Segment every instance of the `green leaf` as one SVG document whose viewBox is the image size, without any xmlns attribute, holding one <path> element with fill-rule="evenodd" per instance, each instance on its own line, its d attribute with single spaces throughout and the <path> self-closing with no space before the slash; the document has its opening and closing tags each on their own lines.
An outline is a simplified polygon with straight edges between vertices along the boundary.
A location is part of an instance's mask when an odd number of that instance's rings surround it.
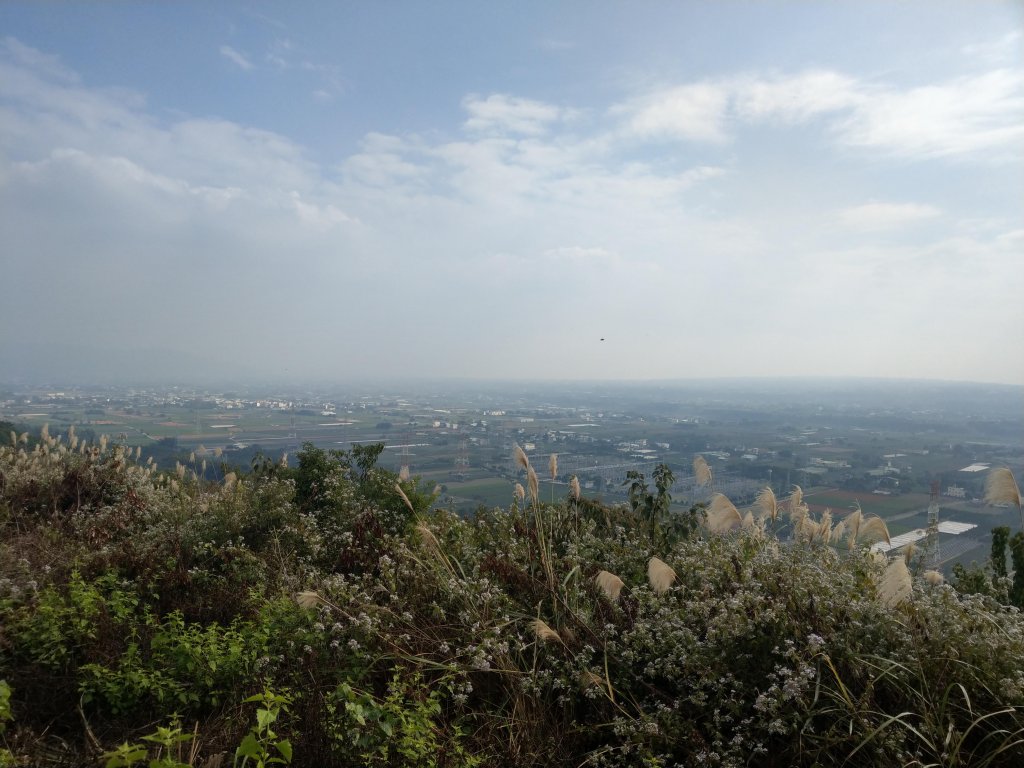
<svg viewBox="0 0 1024 768">
<path fill-rule="evenodd" d="M 292 759 L 292 746 L 289 739 L 282 739 L 275 744 L 276 747 L 285 759 L 286 763 L 291 763 Z"/>
</svg>

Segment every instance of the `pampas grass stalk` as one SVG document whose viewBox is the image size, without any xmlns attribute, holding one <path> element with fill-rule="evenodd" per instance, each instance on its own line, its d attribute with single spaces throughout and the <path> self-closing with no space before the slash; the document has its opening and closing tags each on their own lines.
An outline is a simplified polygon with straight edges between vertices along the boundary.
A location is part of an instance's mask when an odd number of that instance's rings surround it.
<svg viewBox="0 0 1024 768">
<path fill-rule="evenodd" d="M 536 473 L 531 466 L 528 465 L 527 472 L 528 488 L 532 502 L 535 506 L 538 502 L 539 490 L 539 481 Z"/>
<path fill-rule="evenodd" d="M 596 584 L 610 600 L 614 601 L 618 599 L 624 584 L 621 578 L 614 574 L 605 570 L 600 570 L 594 578 Z"/>
<path fill-rule="evenodd" d="M 302 609 L 311 609 L 327 602 L 315 591 L 301 591 L 295 595 L 296 602 Z"/>
<path fill-rule="evenodd" d="M 535 618 L 531 622 L 530 626 L 536 638 L 542 642 L 562 642 L 562 639 L 558 632 L 547 625 L 544 621 L 539 618 Z"/>
<path fill-rule="evenodd" d="M 776 522 L 779 510 L 777 498 L 771 487 L 766 486 L 757 496 L 755 501 L 755 505 L 761 512 L 762 517 L 771 520 L 773 524 Z"/>
<path fill-rule="evenodd" d="M 1024 508 L 1020 491 L 1013 474 L 1009 468 L 1001 467 L 990 471 L 985 482 L 985 502 L 991 505 L 1002 504 L 1010 504 L 1017 507 L 1021 518 L 1021 526 L 1024 531 Z"/>
<path fill-rule="evenodd" d="M 863 522 L 864 515 L 859 503 L 855 501 L 854 510 L 846 519 L 848 534 L 848 547 L 851 551 L 856 544 L 857 539 L 859 535 L 860 529 Z"/>
<path fill-rule="evenodd" d="M 415 513 L 415 510 L 411 502 L 399 483 L 397 481 L 394 486 L 396 491 L 404 503 L 410 511 Z"/>
<path fill-rule="evenodd" d="M 899 557 L 891 562 L 886 569 L 878 589 L 879 597 L 886 606 L 893 607 L 907 599 L 912 594 L 912 577 L 903 558 Z"/>
<path fill-rule="evenodd" d="M 516 443 L 513 447 L 513 452 L 515 463 L 524 470 L 528 470 L 530 465 L 528 458 L 522 448 Z"/>
<path fill-rule="evenodd" d="M 861 524 L 859 532 L 861 540 L 867 543 L 871 543 L 884 540 L 887 544 L 891 544 L 890 536 L 885 522 L 879 516 L 873 515 L 864 520 Z"/>
<path fill-rule="evenodd" d="M 518 501 L 524 501 L 525 499 L 526 493 L 525 489 L 521 483 L 517 482 L 514 485 L 514 495 Z"/>
<path fill-rule="evenodd" d="M 647 573 L 649 583 L 652 589 L 656 594 L 661 595 L 668 591 L 677 578 L 676 572 L 662 560 L 656 557 L 653 557 L 649 560 Z"/>
<path fill-rule="evenodd" d="M 570 481 L 570 489 L 571 495 L 574 501 L 578 502 L 581 496 L 581 490 L 579 481 L 578 477 L 574 475 Z"/>
<path fill-rule="evenodd" d="M 701 487 L 712 484 L 713 479 L 712 470 L 702 455 L 698 455 L 693 462 L 693 469 L 697 486 Z"/>
<path fill-rule="evenodd" d="M 830 538 L 830 543 L 837 543 L 841 541 L 846 532 L 846 521 L 844 520 L 836 524 L 833 528 Z"/>
<path fill-rule="evenodd" d="M 712 533 L 726 533 L 734 527 L 741 524 L 742 518 L 736 507 L 732 503 L 724 494 L 715 493 L 712 498 L 706 514 L 706 522 L 708 530 Z"/>
</svg>

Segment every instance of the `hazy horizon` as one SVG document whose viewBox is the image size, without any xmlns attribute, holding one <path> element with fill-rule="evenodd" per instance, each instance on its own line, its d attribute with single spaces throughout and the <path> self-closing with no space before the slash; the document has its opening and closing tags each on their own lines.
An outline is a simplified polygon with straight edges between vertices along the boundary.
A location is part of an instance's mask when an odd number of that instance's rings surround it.
<svg viewBox="0 0 1024 768">
<path fill-rule="evenodd" d="M 313 382 L 371 380 L 662 382 L 763 378 L 874 379 L 1024 385 L 1024 6 L 963 3 L 686 3 L 348 4 L 289 7 L 272 4 L 0 4 L 0 269 L 6 290 L 0 333 L 0 380 Z"/>
</svg>

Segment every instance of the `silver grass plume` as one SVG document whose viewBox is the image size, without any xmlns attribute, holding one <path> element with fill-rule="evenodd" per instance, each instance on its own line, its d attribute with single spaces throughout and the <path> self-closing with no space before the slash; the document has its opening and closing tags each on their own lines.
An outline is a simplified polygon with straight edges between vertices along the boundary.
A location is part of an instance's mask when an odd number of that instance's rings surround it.
<svg viewBox="0 0 1024 768">
<path fill-rule="evenodd" d="M 409 510 L 415 512 L 415 510 L 411 502 L 399 483 L 396 482 L 394 487 L 400 497 Z"/>
<path fill-rule="evenodd" d="M 941 586 L 944 582 L 944 577 L 941 572 L 934 570 L 926 570 L 923 575 L 925 582 L 932 586 Z"/>
<path fill-rule="evenodd" d="M 1021 493 L 1011 470 L 1005 467 L 1000 467 L 990 471 L 985 482 L 985 502 L 991 505 L 1002 504 L 1010 504 L 1017 507 L 1021 518 L 1021 526 L 1024 531 L 1024 507 L 1022 503 Z"/>
<path fill-rule="evenodd" d="M 537 618 L 532 620 L 530 626 L 536 638 L 543 642 L 561 642 L 562 640 L 558 632 L 547 625 L 543 620 Z"/>
<path fill-rule="evenodd" d="M 904 547 L 903 552 L 903 558 L 905 563 L 909 567 L 917 551 L 917 548 L 915 544 L 911 542 Z"/>
<path fill-rule="evenodd" d="M 297 604 L 304 609 L 312 609 L 324 603 L 324 599 L 315 591 L 303 591 L 296 594 L 295 599 Z"/>
<path fill-rule="evenodd" d="M 830 542 L 832 531 L 832 514 L 830 509 L 826 508 L 822 515 L 821 519 L 818 524 L 816 535 L 817 540 L 826 543 Z"/>
<path fill-rule="evenodd" d="M 702 455 L 698 455 L 693 462 L 693 469 L 697 485 L 702 487 L 711 483 L 713 479 L 712 470 Z"/>
<path fill-rule="evenodd" d="M 881 518 L 876 515 L 871 515 L 864 520 L 861 524 L 859 533 L 860 539 L 866 543 L 871 543 L 884 540 L 887 544 L 891 544 L 890 536 L 886 524 Z"/>
<path fill-rule="evenodd" d="M 548 467 L 552 482 L 554 482 L 557 476 L 558 470 L 558 457 L 557 453 L 552 453 L 549 458 L 549 463 Z"/>
<path fill-rule="evenodd" d="M 852 550 L 856 543 L 859 535 L 861 524 L 863 523 L 864 515 L 859 503 L 855 501 L 854 510 L 846 519 L 846 525 L 848 532 L 848 548 Z"/>
<path fill-rule="evenodd" d="M 575 501 L 579 501 L 581 494 L 580 484 L 578 477 L 574 475 L 570 481 L 570 489 L 572 497 Z"/>
<path fill-rule="evenodd" d="M 879 586 L 879 596 L 884 604 L 890 607 L 897 605 L 907 599 L 912 591 L 912 577 L 903 558 L 896 558 L 887 566 Z"/>
<path fill-rule="evenodd" d="M 527 473 L 528 487 L 532 503 L 537 504 L 539 493 L 539 481 L 537 475 L 532 466 L 528 466 Z"/>
<path fill-rule="evenodd" d="M 580 684 L 583 689 L 586 689 L 595 687 L 600 688 L 604 686 L 604 678 L 603 678 L 590 670 L 583 670 L 580 674 L 579 678 Z"/>
<path fill-rule="evenodd" d="M 830 539 L 830 543 L 837 543 L 841 541 L 845 534 L 846 530 L 846 521 L 844 520 L 836 524 L 833 528 Z"/>
<path fill-rule="evenodd" d="M 755 502 L 755 506 L 760 510 L 762 518 L 771 519 L 773 523 L 777 520 L 779 510 L 777 498 L 771 487 L 764 487 L 757 496 Z"/>
<path fill-rule="evenodd" d="M 656 557 L 653 557 L 649 560 L 647 573 L 649 583 L 652 589 L 656 594 L 661 595 L 668 591 L 677 578 L 676 572 L 662 560 Z"/>
<path fill-rule="evenodd" d="M 522 484 L 517 481 L 514 486 L 514 493 L 516 498 L 520 501 L 524 501 L 526 494 L 525 490 Z"/>
<path fill-rule="evenodd" d="M 594 579 L 595 583 L 604 593 L 609 599 L 613 601 L 617 600 L 625 583 L 616 575 L 604 570 L 600 570 L 596 575 Z"/>
<path fill-rule="evenodd" d="M 737 509 L 724 494 L 717 493 L 712 496 L 711 502 L 706 514 L 707 528 L 712 533 L 725 533 L 741 523 L 742 519 Z"/>
<path fill-rule="evenodd" d="M 402 465 L 399 472 L 399 480 L 404 481 L 408 481 L 410 478 L 410 472 L 408 466 Z"/>
<path fill-rule="evenodd" d="M 518 466 L 524 470 L 528 470 L 530 465 L 527 457 L 524 451 L 517 442 L 513 447 L 513 454 L 515 462 Z"/>
</svg>

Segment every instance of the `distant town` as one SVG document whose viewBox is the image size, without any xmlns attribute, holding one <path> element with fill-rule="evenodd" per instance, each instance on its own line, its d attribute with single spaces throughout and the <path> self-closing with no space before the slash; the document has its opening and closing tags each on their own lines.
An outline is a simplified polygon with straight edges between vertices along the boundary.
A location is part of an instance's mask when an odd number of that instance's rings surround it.
<svg viewBox="0 0 1024 768">
<path fill-rule="evenodd" d="M 897 546 L 923 538 L 929 505 L 939 507 L 942 565 L 984 559 L 992 526 L 1015 523 L 1016 510 L 987 507 L 981 500 L 987 469 L 1007 465 L 1019 473 L 1024 457 L 1024 402 L 1020 387 L 926 382 L 730 380 L 719 382 L 635 385 L 452 383 L 324 389 L 200 389 L 181 386 L 80 388 L 24 385 L 0 391 L 0 419 L 16 429 L 48 427 L 53 434 L 73 426 L 81 438 L 105 436 L 133 447 L 165 469 L 202 458 L 202 470 L 212 479 L 231 471 L 247 471 L 258 456 L 291 461 L 307 442 L 324 449 L 348 450 L 355 444 L 384 443 L 381 465 L 439 490 L 438 503 L 469 515 L 477 508 L 510 505 L 518 472 L 511 453 L 518 443 L 537 467 L 548 467 L 550 454 L 557 454 L 557 475 L 541 477 L 541 496 L 546 499 L 565 498 L 571 477 L 577 476 L 584 494 L 612 504 L 625 502 L 627 472 L 648 475 L 662 462 L 674 472 L 673 509 L 681 511 L 719 491 L 739 505 L 751 503 L 759 490 L 769 484 L 781 497 L 800 485 L 813 512 L 830 508 L 838 518 L 858 505 L 885 518 Z M 691 467 L 698 454 L 713 468 L 713 485 L 698 487 Z"/>
</svg>

